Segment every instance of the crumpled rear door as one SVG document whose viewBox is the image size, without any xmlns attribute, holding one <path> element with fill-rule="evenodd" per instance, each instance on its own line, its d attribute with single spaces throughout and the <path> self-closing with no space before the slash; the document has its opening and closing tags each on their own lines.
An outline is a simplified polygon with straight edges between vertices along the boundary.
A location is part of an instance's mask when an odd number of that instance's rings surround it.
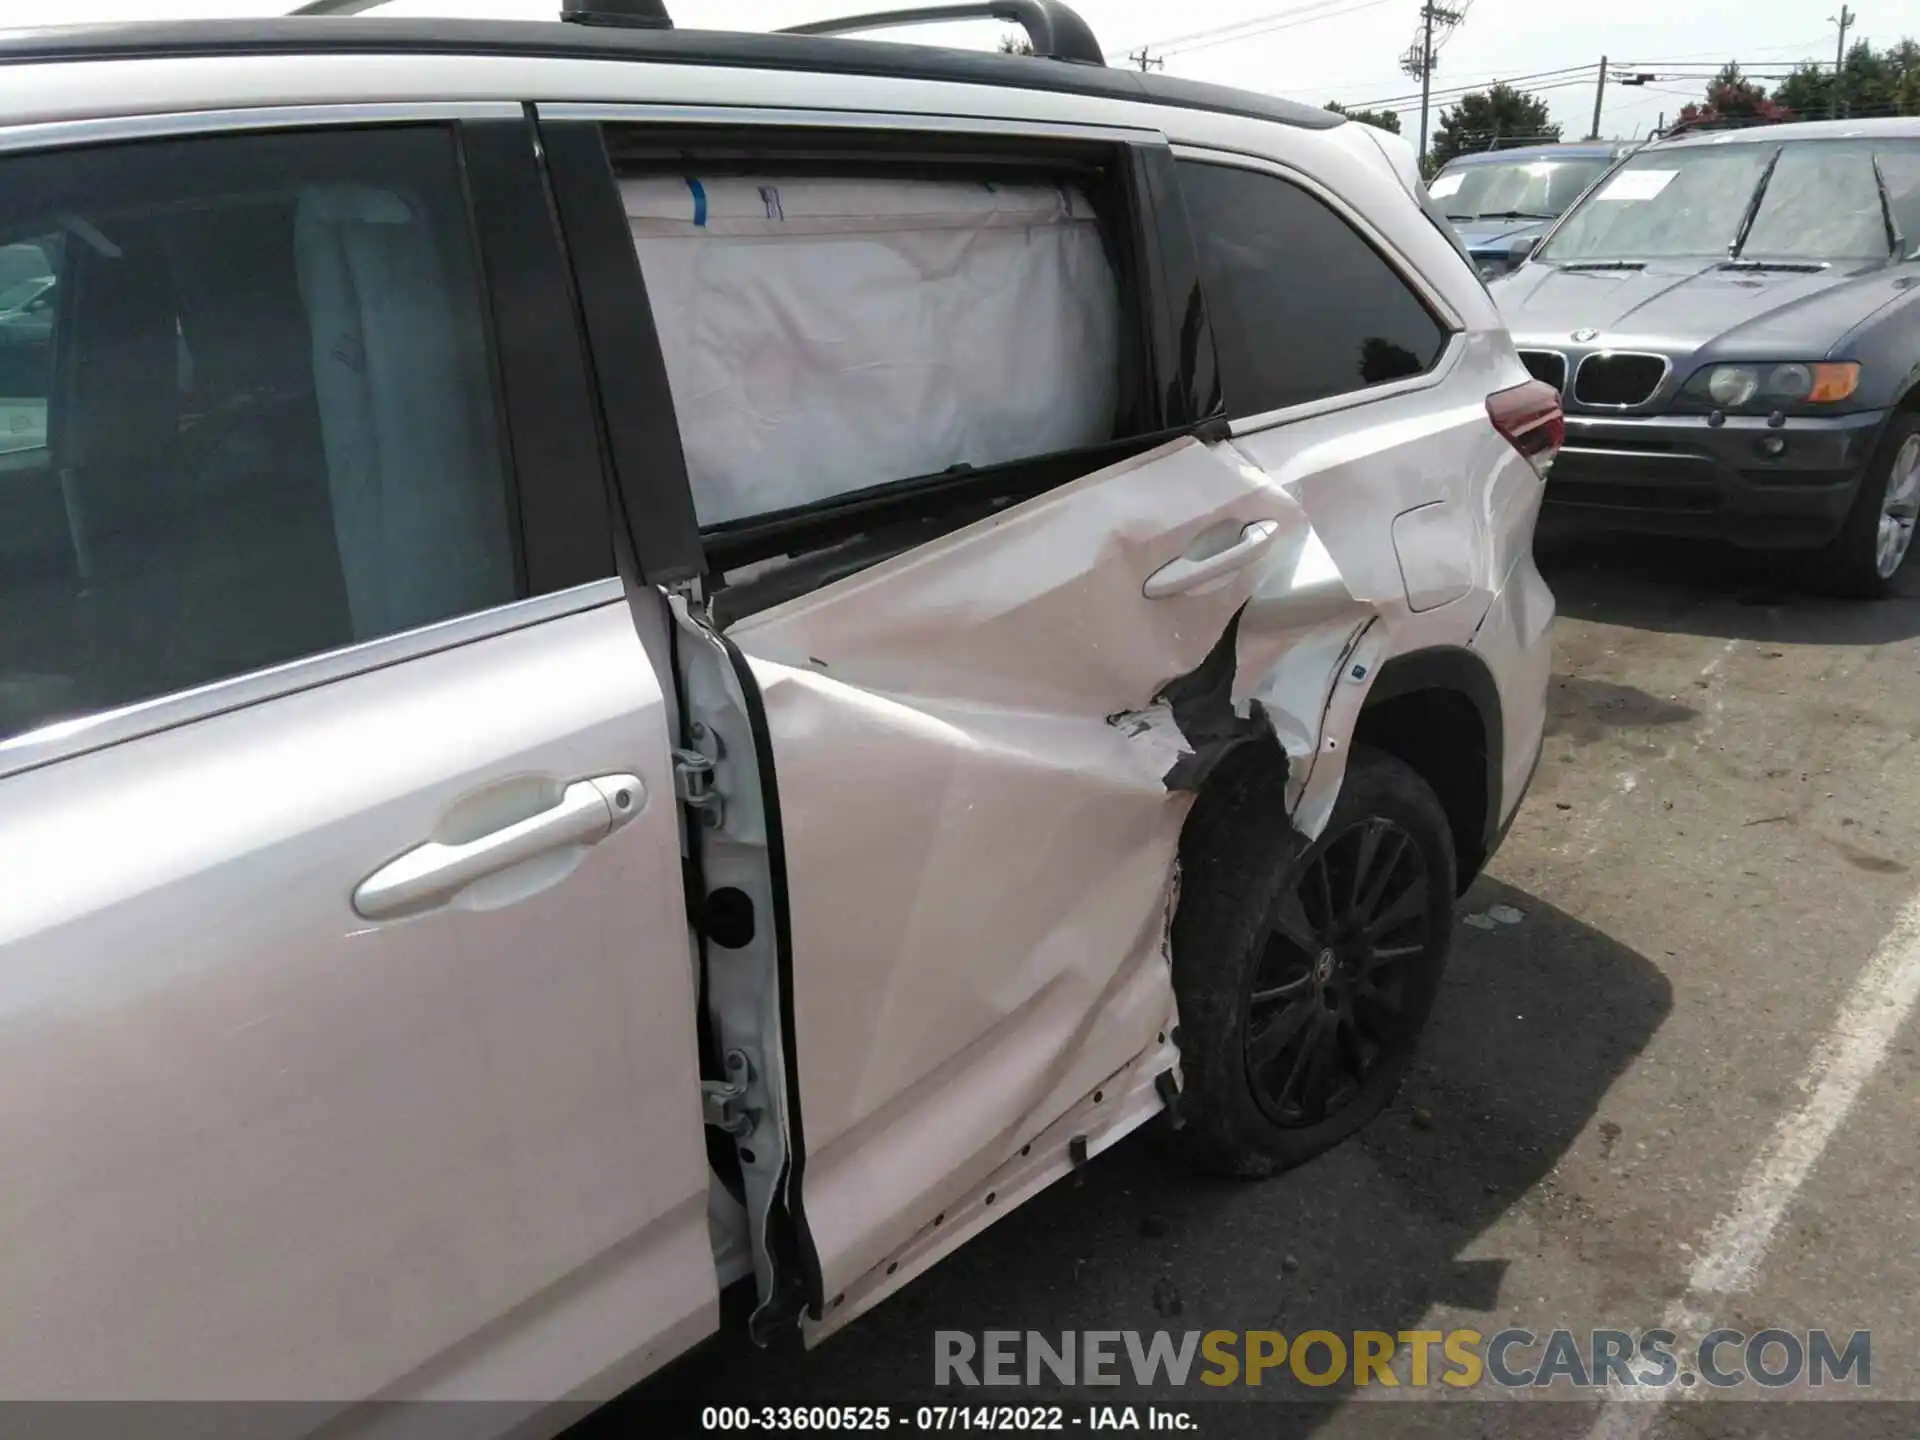
<svg viewBox="0 0 1920 1440">
<path fill-rule="evenodd" d="M 1165 942 L 1179 834 L 1194 790 L 1232 746 L 1281 739 L 1293 760 L 1295 807 L 1323 817 L 1345 758 L 1320 742 L 1329 705 L 1358 710 L 1365 649 L 1375 616 L 1351 596 L 1299 505 L 1230 445 L 1184 437 L 731 626 L 763 694 L 784 823 L 800 1106 L 806 1129 L 805 1207 L 827 1297 L 876 1272 L 826 1324 L 842 1323 L 965 1236 L 945 1211 L 1019 1198 L 983 1192 L 1069 1109 L 1117 1102 L 1094 1091 L 1167 1042 L 1174 1018 Z"/>
</svg>

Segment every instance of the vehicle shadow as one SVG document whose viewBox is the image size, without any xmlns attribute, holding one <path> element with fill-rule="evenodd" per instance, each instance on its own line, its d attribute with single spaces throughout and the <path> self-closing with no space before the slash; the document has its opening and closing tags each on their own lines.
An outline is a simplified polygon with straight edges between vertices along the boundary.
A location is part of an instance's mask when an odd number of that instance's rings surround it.
<svg viewBox="0 0 1920 1440">
<path fill-rule="evenodd" d="M 1745 551 L 1711 542 L 1650 536 L 1544 532 L 1536 537 L 1536 559 L 1563 616 L 1652 631 L 1793 644 L 1872 646 L 1920 636 L 1920 561 L 1900 577 L 1895 598 L 1873 602 L 1829 598 L 1810 588 L 1805 571 L 1809 561 L 1792 555 Z"/>
<path fill-rule="evenodd" d="M 1359 1138 L 1300 1170 L 1257 1185 L 1193 1176 L 1154 1125 L 1025 1205 L 810 1354 L 756 1351 L 734 1338 L 632 1392 L 579 1430 L 578 1435 L 696 1433 L 699 1405 L 1004 1403 L 1118 1403 L 1163 1400 L 1194 1407 L 1222 1395 L 1192 1381 L 1183 1389 L 969 1389 L 934 1385 L 934 1332 L 944 1330 L 1126 1331 L 1409 1330 L 1436 1304 L 1495 1317 L 1506 1261 L 1458 1258 L 1509 1209 L 1579 1203 L 1557 1193 L 1549 1173 L 1573 1145 L 1607 1143 L 1584 1134 L 1614 1083 L 1661 1026 L 1673 1003 L 1667 977 L 1649 960 L 1527 893 L 1483 878 L 1460 908 L 1487 929 L 1459 923 L 1444 992 L 1400 1098 Z M 1307 1434 L 1353 1393 L 1279 1389 L 1270 1384 L 1207 1416 L 1206 1434 Z"/>
</svg>

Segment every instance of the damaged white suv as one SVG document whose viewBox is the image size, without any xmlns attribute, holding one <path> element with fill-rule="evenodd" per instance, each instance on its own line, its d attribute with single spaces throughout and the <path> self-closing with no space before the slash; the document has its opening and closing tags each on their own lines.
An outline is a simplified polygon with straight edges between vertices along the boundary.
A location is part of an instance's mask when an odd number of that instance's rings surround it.
<svg viewBox="0 0 1920 1440">
<path fill-rule="evenodd" d="M 0 1291 L 22 1322 L 0 1348 L 0 1398 L 495 1398 L 608 1395 L 713 1329 L 721 1285 L 753 1277 L 758 1326 L 826 1335 L 1036 1191 L 1165 1109 L 1204 1165 L 1250 1177 L 1308 1158 L 1364 1124 L 1394 1090 L 1440 979 L 1453 903 L 1510 823 L 1539 754 L 1552 601 L 1531 560 L 1531 531 L 1561 427 L 1554 392 L 1529 380 L 1469 263 L 1426 212 L 1404 143 L 1290 102 L 1099 67 L 1086 27 L 1050 0 L 993 0 L 1034 34 L 1034 59 L 811 36 L 678 33 L 606 2 L 591 24 L 417 22 L 373 16 L 30 32 L 0 40 L 0 282 L 47 296 L 46 321 L 0 332 L 0 980 L 10 1040 L 0 1051 Z"/>
</svg>

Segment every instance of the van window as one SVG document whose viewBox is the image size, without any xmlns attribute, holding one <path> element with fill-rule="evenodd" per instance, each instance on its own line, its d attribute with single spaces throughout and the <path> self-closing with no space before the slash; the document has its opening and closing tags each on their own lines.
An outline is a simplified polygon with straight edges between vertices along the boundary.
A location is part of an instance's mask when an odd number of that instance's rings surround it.
<svg viewBox="0 0 1920 1440">
<path fill-rule="evenodd" d="M 51 324 L 60 251 L 60 237 L 56 232 L 0 247 L 0 458 L 45 449 L 48 398 L 51 386 Z"/>
<path fill-rule="evenodd" d="M 1210 163 L 1181 161 L 1181 184 L 1197 245 L 1219 348 L 1225 397 L 1233 418 L 1256 415 L 1425 373 L 1437 362 L 1448 333 L 1399 273 L 1348 223 L 1308 191 L 1270 174 Z"/>
<path fill-rule="evenodd" d="M 1065 177 L 868 173 L 720 173 L 627 175 L 620 188 L 666 364 L 699 521 L 707 529 L 814 507 L 894 482 L 972 472 L 1122 439 L 1144 430 L 1132 324 L 1111 221 L 1081 184 Z"/>
<path fill-rule="evenodd" d="M 0 736 L 188 688 L 510 601 L 518 592 L 508 484 L 481 300 L 451 132 L 421 129 L 208 138 L 0 160 L 0 254 L 10 268 L 0 324 Z"/>
</svg>

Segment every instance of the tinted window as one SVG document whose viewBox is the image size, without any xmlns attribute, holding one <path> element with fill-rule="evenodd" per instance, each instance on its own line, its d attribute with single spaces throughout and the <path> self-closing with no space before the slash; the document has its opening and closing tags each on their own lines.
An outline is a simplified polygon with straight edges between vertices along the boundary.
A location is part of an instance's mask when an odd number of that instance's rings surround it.
<svg viewBox="0 0 1920 1440">
<path fill-rule="evenodd" d="M 1181 162 L 1182 183 L 1221 353 L 1225 398 L 1234 417 L 1258 414 L 1423 373 L 1437 361 L 1447 334 L 1399 274 L 1347 223 L 1307 191 L 1271 175 L 1212 164 Z"/>
<path fill-rule="evenodd" d="M 1 160 L 0 167 L 0 536 L 0 735 L 209 682 L 510 601 L 518 594 L 508 486 L 479 289 L 451 132 L 423 129 L 206 139 Z"/>
</svg>

